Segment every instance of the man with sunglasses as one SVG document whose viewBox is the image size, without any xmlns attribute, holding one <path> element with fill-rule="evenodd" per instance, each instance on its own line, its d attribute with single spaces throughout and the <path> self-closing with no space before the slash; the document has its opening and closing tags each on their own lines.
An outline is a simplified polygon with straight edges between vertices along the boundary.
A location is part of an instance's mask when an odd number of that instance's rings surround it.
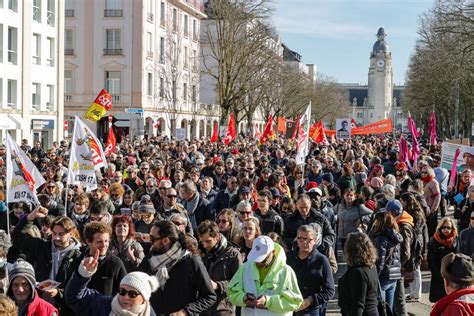
<svg viewBox="0 0 474 316">
<path fill-rule="evenodd" d="M 193 236 L 193 231 L 187 212 L 181 204 L 177 202 L 178 196 L 176 189 L 170 187 L 164 190 L 164 198 L 163 203 L 158 210 L 158 212 L 164 219 L 171 220 L 173 215 L 178 214 L 186 217 L 186 227 L 185 232 L 190 235 Z"/>
<path fill-rule="evenodd" d="M 237 204 L 236 209 L 237 214 L 236 221 L 240 228 L 242 228 L 243 222 L 247 219 L 253 216 L 252 206 L 250 202 L 245 200 L 242 200 Z"/>
<path fill-rule="evenodd" d="M 225 189 L 220 191 L 217 195 L 214 201 L 214 208 L 217 214 L 223 209 L 226 208 L 232 208 L 233 205 L 237 204 L 238 200 L 238 182 L 236 177 L 230 176 L 227 180 L 227 185 Z"/>
</svg>

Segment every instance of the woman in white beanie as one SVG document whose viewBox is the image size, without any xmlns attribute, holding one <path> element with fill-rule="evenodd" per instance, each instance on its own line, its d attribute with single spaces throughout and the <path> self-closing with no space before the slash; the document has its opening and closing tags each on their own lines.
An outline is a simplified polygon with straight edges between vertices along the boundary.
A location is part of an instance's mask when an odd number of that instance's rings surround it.
<svg viewBox="0 0 474 316">
<path fill-rule="evenodd" d="M 88 315 L 101 316 L 106 316 L 110 315 L 117 316 L 154 316 L 155 314 L 149 302 L 151 293 L 157 290 L 159 284 L 157 278 L 142 272 L 132 272 L 126 275 L 121 281 L 119 291 L 115 297 L 105 296 L 95 290 L 87 288 L 87 285 L 90 280 L 92 275 L 96 272 L 99 258 L 99 252 L 97 251 L 94 257 L 85 258 L 72 277 L 67 286 L 65 292 L 65 298 L 67 303 L 74 312 L 78 315 L 84 316 Z"/>
</svg>

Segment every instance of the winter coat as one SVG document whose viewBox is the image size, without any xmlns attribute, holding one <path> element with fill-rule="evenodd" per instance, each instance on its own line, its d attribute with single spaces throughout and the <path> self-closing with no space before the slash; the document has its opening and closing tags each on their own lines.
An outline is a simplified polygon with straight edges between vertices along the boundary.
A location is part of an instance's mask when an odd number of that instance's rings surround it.
<svg viewBox="0 0 474 316">
<path fill-rule="evenodd" d="M 376 267 L 358 266 L 350 267 L 339 280 L 338 287 L 338 304 L 341 309 L 341 314 L 344 316 L 354 315 L 361 316 L 378 316 L 379 314 L 377 309 L 378 301 L 377 297 L 378 285 L 378 279 Z"/>
<path fill-rule="evenodd" d="M 254 212 L 254 216 L 259 219 L 261 232 L 264 236 L 265 235 L 271 232 L 275 232 L 280 236 L 282 236 L 284 231 L 284 222 L 281 216 L 274 210 L 271 207 L 266 214 L 263 216 L 259 209 Z"/>
<path fill-rule="evenodd" d="M 462 231 L 459 236 L 460 248 L 460 252 L 474 259 L 474 227 L 470 226 Z"/>
<path fill-rule="evenodd" d="M 322 229 L 322 242 L 318 249 L 322 253 L 327 255 L 328 250 L 334 244 L 336 237 L 335 233 L 326 217 L 314 209 L 311 209 L 308 217 L 305 219 L 302 217 L 299 211 L 296 211 L 286 219 L 285 224 L 285 233 L 283 237 L 287 245 L 291 245 L 296 237 L 298 228 L 303 225 L 308 225 L 314 223 L 319 224 Z"/>
<path fill-rule="evenodd" d="M 399 231 L 403 239 L 403 240 L 400 246 L 400 254 L 401 266 L 405 268 L 405 264 L 411 259 L 411 251 L 413 238 L 413 234 L 414 226 L 413 217 L 404 211 L 397 219 L 397 223 L 399 227 Z"/>
<path fill-rule="evenodd" d="M 72 244 L 65 251 L 65 253 L 61 254 L 62 259 L 55 277 L 51 275 L 53 260 L 61 260 L 58 258 L 53 258 L 53 247 L 51 239 L 46 241 L 40 238 L 35 238 L 28 234 L 22 232 L 24 228 L 33 225 L 25 216 L 21 219 L 16 228 L 12 233 L 12 241 L 30 261 L 35 271 L 36 280 L 40 282 L 45 280 L 52 279 L 61 283 L 58 287 L 58 294 L 54 299 L 54 304 L 62 314 L 66 314 L 70 310 L 64 300 L 64 289 L 76 268 L 78 264 L 78 260 L 81 256 L 80 243 L 74 239 Z"/>
<path fill-rule="evenodd" d="M 131 272 L 136 271 L 138 267 L 142 261 L 145 256 L 143 248 L 141 244 L 137 241 L 133 239 L 126 239 L 121 249 L 116 240 L 117 239 L 112 239 L 109 244 L 109 248 L 110 252 L 120 258 L 124 265 L 127 273 Z M 136 261 L 134 262 L 130 261 L 127 255 L 128 247 L 132 247 L 133 251 Z"/>
<path fill-rule="evenodd" d="M 18 316 L 58 316 L 59 313 L 55 306 L 40 298 L 37 291 L 34 289 L 32 289 L 33 293 L 33 296 L 31 300 L 27 305 L 28 306 L 22 310 L 24 311 L 19 311 Z M 14 302 L 14 297 L 13 293 L 11 289 L 9 289 L 7 294 Z"/>
<path fill-rule="evenodd" d="M 227 193 L 227 189 L 223 190 L 218 193 L 217 194 L 214 200 L 213 204 L 216 214 L 219 214 L 222 209 L 227 208 L 231 208 L 239 199 L 239 197 L 237 193 L 232 195 L 232 197 L 231 198 L 229 193 Z"/>
<path fill-rule="evenodd" d="M 332 270 L 328 258 L 319 252 L 316 247 L 315 247 L 308 257 L 302 260 L 298 257 L 298 249 L 291 251 L 287 254 L 287 263 L 295 272 L 300 290 L 303 298 L 311 297 L 313 301 L 309 307 L 305 309 L 302 313 L 308 313 L 319 308 L 324 303 L 328 302 L 335 295 L 335 285 Z"/>
<path fill-rule="evenodd" d="M 260 280 L 260 274 L 254 262 L 248 261 L 241 266 L 228 285 L 227 293 L 231 303 L 242 308 L 241 316 L 243 316 L 255 314 L 253 309 L 245 307 L 243 300 L 246 293 L 251 293 L 258 297 L 265 295 L 266 297 L 265 309 L 259 310 L 258 315 L 290 315 L 303 303 L 303 298 L 299 289 L 297 279 L 295 273 L 291 267 L 286 264 L 286 256 L 281 246 L 275 243 L 275 258 L 266 275 L 264 281 Z M 254 282 L 255 284 L 249 286 L 246 282 Z"/>
<path fill-rule="evenodd" d="M 461 231 L 470 226 L 470 218 L 471 214 L 474 210 L 474 202 L 469 199 L 470 198 L 465 198 L 460 204 L 456 206 L 454 213 L 454 218 L 459 220 L 458 221 L 458 231 Z M 466 207 L 465 209 L 463 208 Z"/>
<path fill-rule="evenodd" d="M 473 286 L 463 289 L 459 289 L 449 294 L 441 299 L 434 305 L 430 316 L 469 316 L 474 315 L 474 288 Z"/>
<path fill-rule="evenodd" d="M 211 281 L 208 273 L 202 262 L 201 258 L 193 254 L 189 254 L 182 257 L 169 272 L 169 278 L 163 288 L 160 288 L 151 295 L 150 302 L 154 310 L 161 314 L 169 314 L 184 309 L 188 315 L 198 315 L 211 308 L 216 301 L 216 294 L 211 285 Z M 142 262 L 138 270 L 153 275 L 148 261 L 151 256 L 150 252 Z"/>
<path fill-rule="evenodd" d="M 377 270 L 380 282 L 384 283 L 397 280 L 401 278 L 400 244 L 403 242 L 403 238 L 401 234 L 392 229 L 388 230 L 388 229 L 371 236 L 378 253 L 378 257 L 376 263 Z"/>
<path fill-rule="evenodd" d="M 373 214 L 365 205 L 357 205 L 353 204 L 347 208 L 343 200 L 336 208 L 338 219 L 338 238 L 347 238 L 348 233 L 356 232 L 358 227 L 357 223 L 361 218 L 364 222 L 364 217 Z"/>
<path fill-rule="evenodd" d="M 200 315 L 233 315 L 235 312 L 235 307 L 230 302 L 226 294 L 228 285 L 232 277 L 237 271 L 242 264 L 241 254 L 237 248 L 229 244 L 226 239 L 225 243 L 226 247 L 223 249 L 215 249 L 218 251 L 213 254 L 205 254 L 202 258 L 203 263 L 209 273 L 210 279 L 217 283 L 217 288 L 215 291 L 217 296 L 217 300 L 215 304 L 203 313 Z"/>
<path fill-rule="evenodd" d="M 456 238 L 451 249 L 439 243 L 431 236 L 428 246 L 428 250 L 427 259 L 428 263 L 431 273 L 431 277 L 429 298 L 431 302 L 435 302 L 446 295 L 444 287 L 444 283 L 443 279 L 441 275 L 441 261 L 443 257 L 449 253 L 456 253 L 458 246 L 458 239 Z"/>
</svg>

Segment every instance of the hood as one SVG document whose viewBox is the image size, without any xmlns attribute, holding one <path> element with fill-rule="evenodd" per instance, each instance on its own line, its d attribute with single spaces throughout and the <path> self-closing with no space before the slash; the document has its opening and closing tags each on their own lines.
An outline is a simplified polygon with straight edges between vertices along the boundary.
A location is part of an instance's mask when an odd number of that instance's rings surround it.
<svg viewBox="0 0 474 316">
<path fill-rule="evenodd" d="M 399 216 L 397 220 L 397 224 L 406 223 L 412 226 L 412 227 L 414 226 L 414 222 L 413 218 L 410 214 L 405 211 L 404 210 L 400 216 Z"/>
<path fill-rule="evenodd" d="M 69 246 L 62 250 L 58 250 L 55 245 L 54 241 L 51 240 L 51 246 L 53 254 L 56 253 L 66 253 L 72 250 L 80 250 L 81 245 L 79 241 L 76 238 L 72 237 L 71 238 L 71 242 Z"/>
</svg>

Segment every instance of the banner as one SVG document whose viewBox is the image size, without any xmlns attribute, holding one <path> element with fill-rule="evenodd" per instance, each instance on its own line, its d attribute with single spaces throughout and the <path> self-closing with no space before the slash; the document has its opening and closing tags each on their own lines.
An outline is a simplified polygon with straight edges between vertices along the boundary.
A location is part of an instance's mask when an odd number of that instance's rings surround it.
<svg viewBox="0 0 474 316">
<path fill-rule="evenodd" d="M 359 127 L 353 128 L 351 130 L 351 135 L 365 135 L 376 134 L 389 133 L 393 132 L 393 125 L 392 121 L 389 117 L 388 119 L 384 119 L 376 122 Z M 325 134 L 329 136 L 336 135 L 336 130 L 325 130 Z"/>
<path fill-rule="evenodd" d="M 104 89 L 103 88 L 96 98 L 87 111 L 84 117 L 86 119 L 88 119 L 92 121 L 99 121 L 105 114 L 108 111 L 112 108 L 112 99 L 110 94 Z"/>
<path fill-rule="evenodd" d="M 277 122 L 277 132 L 283 134 L 287 133 L 286 132 L 286 125 L 289 120 L 283 117 L 278 117 Z"/>
<path fill-rule="evenodd" d="M 297 150 L 296 161 L 297 165 L 305 163 L 305 159 L 308 154 L 309 150 L 309 146 L 308 142 L 309 138 L 309 130 L 311 118 L 311 102 L 310 102 L 305 112 L 300 119 L 300 121 L 297 138 Z"/>
<path fill-rule="evenodd" d="M 445 141 L 442 143 L 441 158 L 441 167 L 450 170 L 454 163 L 455 153 L 459 148 L 459 153 L 458 158 L 456 164 L 456 168 L 457 172 L 461 172 L 463 170 L 467 168 L 474 170 L 474 147 L 471 147 L 460 144 L 450 143 L 449 141 Z"/>
<path fill-rule="evenodd" d="M 106 165 L 106 159 L 100 142 L 90 129 L 77 115 L 75 118 L 74 130 L 72 139 L 70 156 L 68 178 L 67 183 L 80 182 L 83 187 L 91 189 L 91 190 L 97 188 L 97 183 L 95 171 Z"/>
<path fill-rule="evenodd" d="M 286 122 L 286 128 L 285 137 L 289 139 L 293 138 L 293 135 L 295 135 L 296 128 L 297 122 L 292 121 L 288 120 Z"/>
<path fill-rule="evenodd" d="M 430 116 L 429 123 L 430 142 L 430 145 L 437 145 L 437 140 L 436 119 L 436 115 L 434 111 L 433 111 Z"/>
<path fill-rule="evenodd" d="M 26 155 L 25 153 L 11 137 L 8 132 L 6 135 L 6 166 L 7 170 L 6 181 L 6 202 L 9 203 L 25 200 L 35 205 L 39 204 L 35 190 L 44 184 L 45 180 L 36 167 Z"/>
<path fill-rule="evenodd" d="M 347 118 L 345 119 L 338 118 L 337 120 L 336 118 L 336 139 L 346 140 L 351 138 L 351 131 L 352 127 L 351 120 Z"/>
</svg>

